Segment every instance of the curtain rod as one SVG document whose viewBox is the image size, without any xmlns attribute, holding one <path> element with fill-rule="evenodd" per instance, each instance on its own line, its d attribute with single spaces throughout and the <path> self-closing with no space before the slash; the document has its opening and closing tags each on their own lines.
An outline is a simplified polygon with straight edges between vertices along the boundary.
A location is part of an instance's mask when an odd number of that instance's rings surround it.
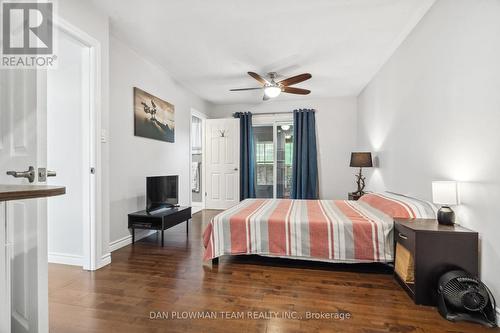
<svg viewBox="0 0 500 333">
<path fill-rule="evenodd" d="M 256 111 L 256 113 L 252 113 L 252 115 L 272 115 L 287 114 L 291 114 L 294 112 L 292 111 L 288 111 L 284 112 L 267 112 L 259 113 L 261 112 L 257 113 Z"/>
<path fill-rule="evenodd" d="M 287 111 L 283 112 L 251 112 L 253 116 L 264 115 L 272 115 L 289 114 L 293 114 L 294 111 Z M 235 112 L 234 111 L 233 116 L 237 113 L 239 113 L 240 112 Z M 313 109 L 311 110 L 315 111 L 317 110 Z M 248 112 L 250 112 L 249 110 Z"/>
<path fill-rule="evenodd" d="M 289 111 L 285 112 L 273 112 L 257 113 L 251 112 L 252 116 L 270 115 L 288 114 L 292 114 L 294 112 L 292 111 Z M 244 112 L 235 112 L 231 115 L 234 117 L 237 115 L 235 114 L 249 112 L 251 111 L 246 111 Z"/>
</svg>

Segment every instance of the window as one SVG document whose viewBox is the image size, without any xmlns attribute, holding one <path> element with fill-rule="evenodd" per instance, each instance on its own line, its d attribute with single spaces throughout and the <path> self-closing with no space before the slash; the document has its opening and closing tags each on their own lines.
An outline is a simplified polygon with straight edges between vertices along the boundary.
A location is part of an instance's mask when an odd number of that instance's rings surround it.
<svg viewBox="0 0 500 333">
<path fill-rule="evenodd" d="M 256 144 L 256 161 L 259 163 L 270 163 L 272 164 L 274 160 L 274 145 L 272 141 L 270 142 L 260 142 Z"/>
<path fill-rule="evenodd" d="M 255 155 L 256 167 L 256 194 L 257 198 L 290 198 L 291 192 L 292 171 L 293 149 L 293 125 L 289 122 L 271 122 L 271 124 L 261 124 L 254 126 Z"/>
</svg>

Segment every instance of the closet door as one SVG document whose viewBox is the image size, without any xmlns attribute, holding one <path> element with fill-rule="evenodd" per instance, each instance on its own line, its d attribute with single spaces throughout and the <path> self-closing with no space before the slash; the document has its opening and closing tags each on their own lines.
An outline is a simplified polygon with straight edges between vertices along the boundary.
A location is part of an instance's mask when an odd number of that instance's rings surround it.
<svg viewBox="0 0 500 333">
<path fill-rule="evenodd" d="M 206 121 L 206 209 L 226 209 L 235 205 L 239 202 L 240 192 L 240 175 L 239 171 L 240 163 L 240 131 L 238 119 L 210 119 Z"/>
</svg>

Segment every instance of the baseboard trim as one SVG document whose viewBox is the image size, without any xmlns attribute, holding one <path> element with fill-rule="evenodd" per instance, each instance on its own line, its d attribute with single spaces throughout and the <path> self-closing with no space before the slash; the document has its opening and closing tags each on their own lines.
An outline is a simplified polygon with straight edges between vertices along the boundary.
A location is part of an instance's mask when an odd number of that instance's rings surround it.
<svg viewBox="0 0 500 333">
<path fill-rule="evenodd" d="M 97 268 L 98 269 L 99 269 L 107 265 L 111 264 L 111 253 L 108 253 L 102 256 Z"/>
<path fill-rule="evenodd" d="M 53 252 L 49 252 L 48 255 L 48 262 L 51 263 L 68 265 L 77 266 L 83 266 L 83 256 L 74 255 L 70 254 L 59 253 Z"/>
<path fill-rule="evenodd" d="M 129 235 L 120 239 L 113 241 L 109 243 L 109 248 L 110 252 L 113 252 L 132 243 L 132 237 L 133 236 Z M 137 230 L 135 235 L 136 241 L 149 236 L 155 233 L 157 231 L 153 230 Z"/>
<path fill-rule="evenodd" d="M 201 206 L 192 206 L 192 214 L 194 214 L 203 210 L 203 207 Z"/>
</svg>

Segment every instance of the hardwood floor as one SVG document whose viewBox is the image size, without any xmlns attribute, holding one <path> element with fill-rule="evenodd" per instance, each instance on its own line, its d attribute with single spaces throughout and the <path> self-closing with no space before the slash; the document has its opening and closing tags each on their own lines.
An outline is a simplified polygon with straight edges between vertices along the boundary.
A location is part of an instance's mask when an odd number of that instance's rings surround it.
<svg viewBox="0 0 500 333">
<path fill-rule="evenodd" d="M 193 216 L 187 238 L 184 223 L 165 232 L 165 248 L 159 246 L 159 238 L 155 235 L 114 252 L 111 265 L 91 274 L 75 267 L 49 264 L 50 333 L 94 332 L 393 332 L 494 332 L 498 331 L 467 323 L 453 323 L 443 320 L 434 308 L 414 305 L 383 265 L 336 265 L 250 257 L 221 258 L 219 266 L 202 265 L 202 223 L 210 219 L 217 211 L 203 211 Z M 217 319 L 150 319 L 151 312 L 170 315 L 174 312 L 181 316 L 194 311 L 217 312 Z M 350 313 L 351 319 L 305 319 L 306 312 Z M 234 311 L 234 317 L 244 313 L 244 318 L 223 320 L 220 313 Z M 248 312 L 257 317 L 270 312 L 279 312 L 268 318 L 259 320 L 248 318 Z M 283 312 L 303 317 L 301 319 L 281 318 Z"/>
</svg>

